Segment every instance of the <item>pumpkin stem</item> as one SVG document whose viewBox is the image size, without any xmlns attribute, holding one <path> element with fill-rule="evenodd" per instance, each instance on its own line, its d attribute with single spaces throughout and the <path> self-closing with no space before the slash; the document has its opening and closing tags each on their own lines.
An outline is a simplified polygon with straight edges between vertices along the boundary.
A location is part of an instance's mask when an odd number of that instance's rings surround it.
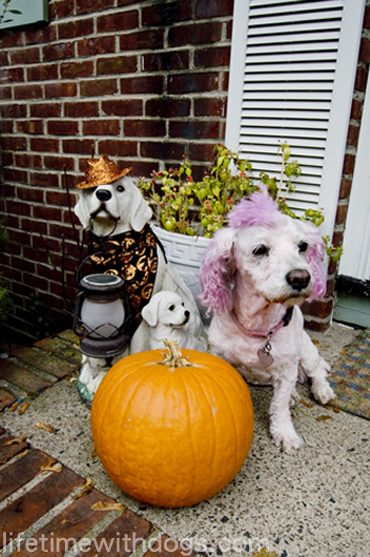
<svg viewBox="0 0 370 557">
<path fill-rule="evenodd" d="M 163 341 L 165 345 L 169 350 L 169 354 L 164 354 L 164 359 L 160 363 L 167 366 L 176 368 L 179 367 L 185 367 L 192 366 L 187 357 L 183 357 L 180 349 L 176 340 L 171 340 L 164 338 Z"/>
</svg>

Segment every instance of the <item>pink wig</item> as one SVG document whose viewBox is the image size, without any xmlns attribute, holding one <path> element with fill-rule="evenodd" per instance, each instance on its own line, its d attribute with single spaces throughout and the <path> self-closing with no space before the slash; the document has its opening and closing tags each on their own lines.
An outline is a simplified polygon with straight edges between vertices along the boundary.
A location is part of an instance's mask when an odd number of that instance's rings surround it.
<svg viewBox="0 0 370 557">
<path fill-rule="evenodd" d="M 242 200 L 232 211 L 229 216 L 229 225 L 215 234 L 203 259 L 200 270 L 201 295 L 202 303 L 217 314 L 221 314 L 232 309 L 233 300 L 232 293 L 235 271 L 232 249 L 235 231 L 241 227 L 262 226 L 272 228 L 278 224 L 282 219 L 290 218 L 280 212 L 278 205 L 270 196 L 265 186 L 261 186 L 261 192 L 255 192 L 248 198 Z M 311 268 L 314 284 L 312 293 L 308 299 L 310 301 L 325 294 L 326 288 L 326 267 L 323 260 L 324 256 L 324 244 L 317 227 L 311 223 L 299 221 L 305 228 L 305 233 L 309 242 L 309 250 L 307 258 Z"/>
</svg>

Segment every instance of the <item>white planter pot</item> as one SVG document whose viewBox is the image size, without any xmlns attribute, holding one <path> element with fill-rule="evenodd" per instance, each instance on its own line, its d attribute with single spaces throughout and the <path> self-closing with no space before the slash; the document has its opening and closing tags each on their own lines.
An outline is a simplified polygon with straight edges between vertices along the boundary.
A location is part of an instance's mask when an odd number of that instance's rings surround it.
<svg viewBox="0 0 370 557">
<path fill-rule="evenodd" d="M 200 292 L 199 272 L 201 260 L 208 248 L 211 239 L 198 236 L 190 236 L 167 231 L 160 227 L 155 225 L 151 225 L 152 229 L 163 245 L 165 250 L 167 259 L 178 272 L 194 296 L 202 316 L 203 321 L 205 325 L 209 324 L 211 318 L 206 318 L 205 315 L 207 308 L 201 305 L 199 298 L 196 297 Z"/>
</svg>

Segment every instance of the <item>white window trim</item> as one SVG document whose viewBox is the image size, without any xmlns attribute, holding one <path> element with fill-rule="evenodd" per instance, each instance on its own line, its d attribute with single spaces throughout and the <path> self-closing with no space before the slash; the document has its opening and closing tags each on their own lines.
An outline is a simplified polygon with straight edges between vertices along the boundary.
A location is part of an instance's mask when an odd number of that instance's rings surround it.
<svg viewBox="0 0 370 557">
<path fill-rule="evenodd" d="M 322 233 L 331 237 L 333 232 L 346 145 L 347 134 L 351 108 L 363 19 L 365 7 L 365 0 L 346 0 L 343 12 L 343 30 L 338 51 L 346 56 L 340 56 L 336 72 L 336 79 L 331 108 L 324 167 L 320 189 L 319 202 L 319 207 L 324 209 L 325 221 L 321 227 Z M 225 143 L 232 150 L 236 152 L 239 148 L 239 140 L 241 116 L 244 72 L 249 4 L 249 0 L 235 0 L 234 7 L 230 73 Z"/>
</svg>

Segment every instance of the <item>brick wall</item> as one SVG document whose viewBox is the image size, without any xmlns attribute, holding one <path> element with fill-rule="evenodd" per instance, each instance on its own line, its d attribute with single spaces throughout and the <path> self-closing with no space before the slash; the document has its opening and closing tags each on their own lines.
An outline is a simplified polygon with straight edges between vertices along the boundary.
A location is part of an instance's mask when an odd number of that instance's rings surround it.
<svg viewBox="0 0 370 557">
<path fill-rule="evenodd" d="M 91 154 L 107 154 L 120 164 L 134 166 L 133 175 L 149 176 L 150 172 L 178 162 L 184 153 L 200 176 L 209 161 L 215 142 L 224 141 L 233 0 L 49 0 L 50 22 L 47 26 L 15 30 L 13 36 L 3 35 L 0 47 L 0 123 L 3 172 L 0 196 L 0 216 L 5 222 L 10 238 L 3 264 L 4 273 L 11 279 L 15 310 L 9 324 L 11 328 L 29 335 L 44 334 L 46 322 L 50 322 L 50 330 L 70 326 L 76 290 L 75 271 L 79 255 L 69 214 L 64 169 L 71 187 L 81 178 Z M 334 238 L 336 246 L 342 243 L 370 56 L 370 0 L 368 0 L 352 110 Z M 329 325 L 332 311 L 336 266 L 331 264 L 326 298 L 305 306 L 306 322 L 310 328 L 322 330 Z M 40 298 L 31 298 L 36 292 Z"/>
<path fill-rule="evenodd" d="M 119 0 L 49 0 L 50 24 L 16 31 L 10 36 L 3 34 L 0 46 L 0 76 L 1 142 L 3 172 L 0 207 L 10 238 L 4 262 L 4 273 L 11 279 L 15 310 L 9 326 L 32 336 L 37 332 L 42 335 L 47 320 L 54 327 L 70 326 L 72 320 L 65 310 L 73 310 L 76 283 L 74 274 L 78 253 L 68 208 L 64 169 L 71 187 L 81 176 L 91 155 L 109 154 L 118 164 L 134 166 L 133 174 L 148 176 L 153 169 L 158 170 L 165 164 L 178 163 L 184 153 L 193 163 L 196 171 L 201 172 L 210 160 L 214 144 L 224 139 L 233 0 L 199 0 L 147 1 Z M 65 268 L 65 285 L 62 284 L 61 268 Z M 36 291 L 39 297 L 36 302 L 31 299 Z"/>
</svg>

